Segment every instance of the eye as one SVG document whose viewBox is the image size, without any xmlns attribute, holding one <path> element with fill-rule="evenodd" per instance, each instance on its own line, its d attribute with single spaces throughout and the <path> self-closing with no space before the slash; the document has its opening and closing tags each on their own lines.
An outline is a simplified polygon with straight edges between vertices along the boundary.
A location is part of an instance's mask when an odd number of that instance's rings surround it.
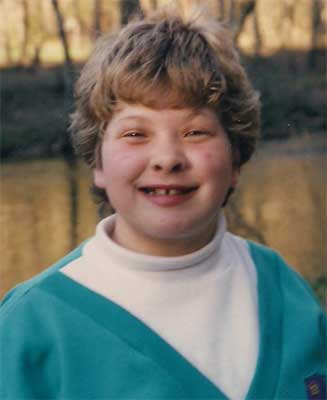
<svg viewBox="0 0 327 400">
<path fill-rule="evenodd" d="M 185 137 L 191 137 L 197 138 L 207 136 L 211 135 L 210 134 L 210 132 L 204 130 L 200 130 L 194 129 L 195 130 L 188 131 L 185 135 Z"/>
<path fill-rule="evenodd" d="M 122 135 L 123 137 L 132 138 L 141 138 L 146 136 L 141 132 L 137 131 L 129 131 L 131 132 L 127 132 Z"/>
<path fill-rule="evenodd" d="M 123 139 L 129 142 L 134 143 L 142 142 L 147 139 L 147 135 L 145 132 L 136 130 L 134 131 L 135 130 L 131 131 L 124 132 L 120 135 L 121 139 Z"/>
</svg>

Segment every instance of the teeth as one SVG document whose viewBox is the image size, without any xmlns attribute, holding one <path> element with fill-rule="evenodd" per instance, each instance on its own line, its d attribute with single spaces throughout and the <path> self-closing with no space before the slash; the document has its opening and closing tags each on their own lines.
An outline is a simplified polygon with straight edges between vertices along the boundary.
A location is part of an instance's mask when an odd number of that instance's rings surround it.
<svg viewBox="0 0 327 400">
<path fill-rule="evenodd" d="M 151 191 L 150 193 L 154 195 L 176 195 L 183 194 L 183 191 L 174 189 L 151 189 Z"/>
<path fill-rule="evenodd" d="M 151 188 L 144 188 L 143 191 L 148 194 L 152 195 L 163 196 L 172 195 L 170 196 L 177 195 L 182 195 L 187 193 L 191 190 L 186 189 L 182 190 L 174 189 L 169 189 Z"/>
<path fill-rule="evenodd" d="M 170 190 L 169 191 L 169 195 L 175 195 L 183 193 L 182 192 L 178 190 L 172 189 Z"/>
<path fill-rule="evenodd" d="M 155 189 L 154 192 L 155 195 L 167 195 L 169 191 L 164 189 Z"/>
</svg>

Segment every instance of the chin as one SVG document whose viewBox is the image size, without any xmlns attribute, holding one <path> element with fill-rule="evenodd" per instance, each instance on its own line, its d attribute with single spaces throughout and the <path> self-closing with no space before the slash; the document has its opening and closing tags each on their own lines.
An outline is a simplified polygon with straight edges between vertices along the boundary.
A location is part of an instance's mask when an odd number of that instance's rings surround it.
<svg viewBox="0 0 327 400">
<path fill-rule="evenodd" d="M 191 239 L 201 235 L 201 231 L 200 233 L 198 227 L 192 226 L 184 226 L 181 224 L 172 226 L 168 224 L 166 225 L 162 225 L 155 227 L 150 227 L 145 231 L 146 236 L 153 238 L 155 240 L 164 240 L 169 241 L 180 240 Z"/>
</svg>

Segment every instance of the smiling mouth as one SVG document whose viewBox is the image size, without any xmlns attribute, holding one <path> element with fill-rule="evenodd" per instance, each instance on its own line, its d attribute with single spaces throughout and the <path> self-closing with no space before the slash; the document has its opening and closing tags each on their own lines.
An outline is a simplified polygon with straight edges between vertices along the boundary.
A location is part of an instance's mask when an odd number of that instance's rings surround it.
<svg viewBox="0 0 327 400">
<path fill-rule="evenodd" d="M 179 188 L 173 187 L 175 188 L 166 188 L 146 187 L 142 187 L 139 189 L 143 192 L 148 195 L 155 196 L 176 196 L 189 194 L 197 189 L 197 187 L 191 187 Z"/>
</svg>

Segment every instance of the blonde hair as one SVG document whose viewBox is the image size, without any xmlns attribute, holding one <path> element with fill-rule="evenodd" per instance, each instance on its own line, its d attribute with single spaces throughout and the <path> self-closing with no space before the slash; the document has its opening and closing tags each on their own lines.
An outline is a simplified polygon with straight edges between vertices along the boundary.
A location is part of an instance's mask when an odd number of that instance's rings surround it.
<svg viewBox="0 0 327 400">
<path fill-rule="evenodd" d="M 130 22 L 117 33 L 103 36 L 97 42 L 93 52 L 83 69 L 76 85 L 76 111 L 72 114 L 71 127 L 73 142 L 76 150 L 93 169 L 100 161 L 101 142 L 106 125 L 112 116 L 119 101 L 138 103 L 155 108 L 167 106 L 172 108 L 191 107 L 209 107 L 215 110 L 228 136 L 233 149 L 234 159 L 240 166 L 249 160 L 254 151 L 259 133 L 260 109 L 258 95 L 254 90 L 241 64 L 229 33 L 223 24 L 209 17 L 202 11 L 187 15 L 175 9 L 165 8 L 143 19 Z M 158 97 L 158 91 L 166 94 Z"/>
</svg>

